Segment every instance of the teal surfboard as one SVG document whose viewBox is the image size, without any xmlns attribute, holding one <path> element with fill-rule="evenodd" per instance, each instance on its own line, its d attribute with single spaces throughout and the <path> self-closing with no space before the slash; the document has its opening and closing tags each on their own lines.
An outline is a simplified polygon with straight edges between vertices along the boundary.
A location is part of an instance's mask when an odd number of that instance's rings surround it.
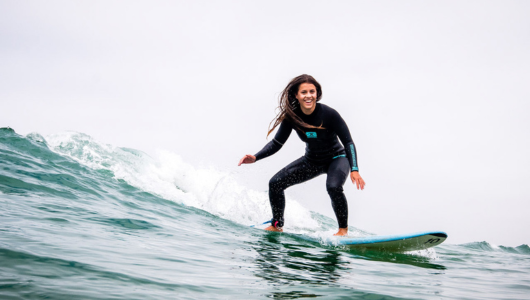
<svg viewBox="0 0 530 300">
<path fill-rule="evenodd" d="M 353 237 L 331 237 L 323 239 L 304 235 L 296 235 L 300 238 L 314 242 L 318 242 L 322 244 L 336 246 L 343 246 L 354 249 L 360 249 L 399 252 L 422 250 L 439 245 L 445 241 L 448 236 L 445 232 L 438 231 L 432 232 L 422 232 L 418 233 L 397 235 L 379 236 Z"/>
<path fill-rule="evenodd" d="M 447 233 L 440 231 L 427 231 L 425 232 L 421 232 L 408 234 L 388 235 L 378 235 L 359 237 L 349 237 L 335 236 L 326 238 L 325 239 L 307 235 L 286 232 L 282 232 L 302 239 L 313 242 L 331 246 L 343 246 L 349 248 L 363 250 L 373 250 L 395 252 L 402 252 L 422 250 L 437 246 L 444 242 L 447 238 Z M 269 224 L 272 221 L 267 221 L 259 225 Z M 253 225 L 249 227 L 256 227 Z"/>
<path fill-rule="evenodd" d="M 292 235 L 305 240 L 331 246 L 343 246 L 347 248 L 362 250 L 373 250 L 395 252 L 403 252 L 421 250 L 427 249 L 439 245 L 445 241 L 448 236 L 445 232 L 439 231 L 430 231 L 428 232 L 423 232 L 408 234 L 377 236 L 379 235 L 360 237 L 340 237 L 334 236 L 326 238 L 321 238 L 307 235 L 284 232 L 285 234 Z M 270 223 L 270 220 L 261 224 L 262 225 Z"/>
</svg>

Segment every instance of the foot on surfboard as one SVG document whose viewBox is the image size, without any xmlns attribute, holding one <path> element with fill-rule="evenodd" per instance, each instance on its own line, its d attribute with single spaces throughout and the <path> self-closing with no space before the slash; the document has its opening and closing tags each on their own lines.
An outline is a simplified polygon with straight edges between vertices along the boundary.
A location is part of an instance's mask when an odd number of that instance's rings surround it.
<svg viewBox="0 0 530 300">
<path fill-rule="evenodd" d="M 271 226 L 268 227 L 263 230 L 278 232 L 283 232 L 283 229 L 281 228 L 277 228 L 271 225 Z"/>
<path fill-rule="evenodd" d="M 333 235 L 336 236 L 347 236 L 348 232 L 348 228 L 339 228 L 338 232 L 335 234 Z"/>
</svg>

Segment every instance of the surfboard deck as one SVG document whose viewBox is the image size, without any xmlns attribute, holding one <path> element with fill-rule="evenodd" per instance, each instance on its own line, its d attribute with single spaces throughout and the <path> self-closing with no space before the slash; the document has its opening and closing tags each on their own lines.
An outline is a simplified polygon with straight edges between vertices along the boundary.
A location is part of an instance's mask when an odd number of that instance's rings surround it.
<svg viewBox="0 0 530 300">
<path fill-rule="evenodd" d="M 361 249 L 396 252 L 403 252 L 421 250 L 427 249 L 441 244 L 447 239 L 448 235 L 444 232 L 438 231 L 432 232 L 424 232 L 398 235 L 378 236 L 356 237 L 331 237 L 323 239 L 304 235 L 297 234 L 298 237 L 309 241 L 336 246 L 344 246 L 353 249 Z"/>
</svg>

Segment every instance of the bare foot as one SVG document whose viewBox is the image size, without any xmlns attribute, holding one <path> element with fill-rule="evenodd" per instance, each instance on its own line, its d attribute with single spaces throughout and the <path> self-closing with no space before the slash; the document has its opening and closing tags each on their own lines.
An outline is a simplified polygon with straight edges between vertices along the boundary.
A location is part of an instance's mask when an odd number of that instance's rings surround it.
<svg viewBox="0 0 530 300">
<path fill-rule="evenodd" d="M 335 234 L 333 235 L 336 236 L 347 236 L 348 230 L 348 228 L 339 228 L 338 232 Z"/>
<path fill-rule="evenodd" d="M 263 230 L 278 232 L 283 232 L 283 229 L 281 228 L 277 228 L 271 225 L 271 226 L 268 227 Z"/>
</svg>

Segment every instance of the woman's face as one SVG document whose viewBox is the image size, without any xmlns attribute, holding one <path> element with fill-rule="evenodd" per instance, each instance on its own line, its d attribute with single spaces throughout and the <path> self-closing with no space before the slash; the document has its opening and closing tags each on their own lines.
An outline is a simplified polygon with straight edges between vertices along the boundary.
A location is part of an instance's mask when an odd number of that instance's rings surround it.
<svg viewBox="0 0 530 300">
<path fill-rule="evenodd" d="M 299 87 L 298 93 L 296 94 L 296 98 L 299 102 L 303 113 L 307 115 L 311 114 L 315 110 L 316 106 L 317 92 L 315 85 L 308 83 L 302 83 Z"/>
</svg>

